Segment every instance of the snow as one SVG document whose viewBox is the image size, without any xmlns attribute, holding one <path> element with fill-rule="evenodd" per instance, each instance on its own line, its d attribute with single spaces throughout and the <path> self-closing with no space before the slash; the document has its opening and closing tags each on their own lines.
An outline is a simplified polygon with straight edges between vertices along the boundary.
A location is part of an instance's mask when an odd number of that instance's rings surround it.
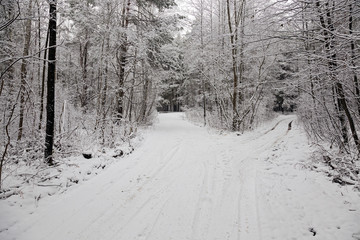
<svg viewBox="0 0 360 240">
<path fill-rule="evenodd" d="M 220 240 L 245 239 L 249 240 L 288 239 L 360 239 L 360 193 L 347 186 L 341 186 L 332 182 L 324 173 L 309 170 L 311 151 L 305 134 L 295 116 L 281 116 L 257 129 L 239 136 L 235 133 L 216 133 L 206 128 L 193 125 L 184 119 L 184 115 L 180 113 L 159 114 L 159 121 L 133 153 L 113 163 L 98 175 L 71 188 L 63 193 L 41 199 L 36 205 L 34 199 L 27 199 L 27 203 L 20 207 L 11 203 L 22 196 L 16 195 L 0 202 L 1 227 L 0 240 L 12 239 L 37 240 L 45 239 L 60 240 L 67 239 L 88 240 L 92 239 L 149 240 L 171 239 L 178 240 Z M 291 130 L 287 130 L 289 121 L 293 121 Z M 29 213 L 30 205 L 34 212 Z"/>
</svg>

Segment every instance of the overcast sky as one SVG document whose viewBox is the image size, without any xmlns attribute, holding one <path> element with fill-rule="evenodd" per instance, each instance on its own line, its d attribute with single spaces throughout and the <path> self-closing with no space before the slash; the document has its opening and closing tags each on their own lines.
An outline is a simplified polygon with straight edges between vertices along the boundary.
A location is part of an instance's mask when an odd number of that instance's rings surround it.
<svg viewBox="0 0 360 240">
<path fill-rule="evenodd" d="M 184 30 L 182 33 L 184 34 L 191 29 L 191 23 L 195 18 L 193 15 L 194 9 L 195 8 L 191 6 L 191 0 L 175 0 L 177 6 L 170 10 L 169 11 L 168 9 L 169 13 L 174 13 L 174 12 L 186 17 L 186 19 L 182 20 L 181 21 L 181 26 L 182 28 L 183 26 Z"/>
</svg>

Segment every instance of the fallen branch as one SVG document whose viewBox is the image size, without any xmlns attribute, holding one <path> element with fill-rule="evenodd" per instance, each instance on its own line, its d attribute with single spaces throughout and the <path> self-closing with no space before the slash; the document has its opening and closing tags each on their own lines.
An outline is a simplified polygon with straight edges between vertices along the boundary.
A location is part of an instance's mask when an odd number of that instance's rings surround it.
<svg viewBox="0 0 360 240">
<path fill-rule="evenodd" d="M 357 183 L 349 180 L 345 180 L 339 176 L 335 176 L 337 177 L 334 177 L 332 181 L 335 183 L 337 183 L 343 186 L 346 185 L 354 185 Z"/>
<path fill-rule="evenodd" d="M 61 184 L 43 184 L 35 183 L 35 185 L 42 187 L 60 187 L 63 185 Z"/>
<path fill-rule="evenodd" d="M 20 192 L 13 190 L 9 190 L 11 191 L 7 191 L 5 192 L 0 194 L 0 199 L 6 199 L 14 195 L 16 195 Z"/>
<path fill-rule="evenodd" d="M 41 179 L 40 178 L 39 182 L 44 182 L 51 179 L 51 178 L 55 178 L 61 175 L 59 174 L 55 174 L 55 175 Z"/>
</svg>

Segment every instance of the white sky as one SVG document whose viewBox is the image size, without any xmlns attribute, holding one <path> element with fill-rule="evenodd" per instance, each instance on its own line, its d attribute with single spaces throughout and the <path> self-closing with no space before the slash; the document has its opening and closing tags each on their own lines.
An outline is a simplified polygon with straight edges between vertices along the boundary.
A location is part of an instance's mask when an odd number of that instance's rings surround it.
<svg viewBox="0 0 360 240">
<path fill-rule="evenodd" d="M 185 28 L 184 29 L 182 33 L 184 34 L 191 29 L 191 24 L 192 22 L 195 18 L 193 14 L 194 10 L 194 7 L 191 6 L 191 0 L 175 0 L 177 6 L 170 10 L 169 11 L 170 13 L 174 13 L 174 12 L 186 17 L 186 19 L 182 20 L 181 23 L 181 27 Z"/>
</svg>

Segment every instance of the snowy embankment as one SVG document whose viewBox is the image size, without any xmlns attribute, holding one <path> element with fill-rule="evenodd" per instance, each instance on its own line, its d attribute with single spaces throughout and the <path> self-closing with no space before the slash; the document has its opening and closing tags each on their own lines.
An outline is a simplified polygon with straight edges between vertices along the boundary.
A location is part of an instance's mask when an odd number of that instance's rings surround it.
<svg viewBox="0 0 360 240">
<path fill-rule="evenodd" d="M 213 134 L 184 120 L 182 114 L 161 114 L 159 122 L 134 153 L 116 162 L 97 176 L 60 195 L 45 198 L 38 203 L 33 199 L 28 201 L 38 206 L 32 215 L 27 212 L 28 204 L 20 211 L 18 206 L 10 206 L 20 195 L 13 196 L 9 199 L 0 201 L 0 214 L 2 224 L 8 224 L 7 218 L 12 219 L 12 227 L 0 226 L 0 239 L 48 239 L 105 240 L 109 239 L 128 240 L 134 239 L 163 240 L 200 240 L 231 239 L 262 240 L 275 239 L 281 240 L 294 239 L 360 239 L 360 194 L 349 187 L 342 187 L 333 183 L 322 173 L 308 170 L 310 152 L 306 137 L 297 122 L 295 116 L 282 116 L 254 131 L 238 136 L 234 134 Z M 289 121 L 293 121 L 291 130 L 287 130 Z"/>
</svg>

